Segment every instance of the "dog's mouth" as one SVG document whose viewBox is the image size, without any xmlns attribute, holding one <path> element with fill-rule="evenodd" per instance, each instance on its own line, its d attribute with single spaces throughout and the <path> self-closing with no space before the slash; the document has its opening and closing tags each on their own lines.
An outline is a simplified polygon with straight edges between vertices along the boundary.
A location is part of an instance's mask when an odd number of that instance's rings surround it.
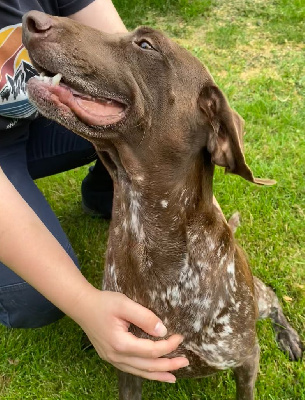
<svg viewBox="0 0 305 400">
<path fill-rule="evenodd" d="M 126 115 L 127 107 L 127 103 L 122 99 L 115 98 L 110 96 L 96 98 L 84 93 L 79 92 L 66 83 L 61 74 L 59 73 L 51 77 L 47 76 L 45 72 L 41 72 L 40 74 L 32 78 L 28 81 L 27 88 L 30 98 L 44 115 L 48 116 L 48 107 L 50 107 L 50 114 L 55 107 L 59 112 L 66 115 L 72 112 L 79 120 L 87 125 L 108 127 L 122 121 Z"/>
</svg>

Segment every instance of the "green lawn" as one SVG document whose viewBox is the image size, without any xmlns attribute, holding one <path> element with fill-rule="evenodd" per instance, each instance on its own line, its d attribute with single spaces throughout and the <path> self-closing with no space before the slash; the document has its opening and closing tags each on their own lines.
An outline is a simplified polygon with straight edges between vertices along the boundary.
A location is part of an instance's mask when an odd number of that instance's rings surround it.
<svg viewBox="0 0 305 400">
<path fill-rule="evenodd" d="M 276 179 L 279 184 L 270 188 L 257 187 L 234 176 L 225 175 L 218 168 L 215 180 L 215 193 L 226 215 L 230 216 L 236 209 L 242 214 L 242 224 L 237 233 L 237 238 L 248 254 L 254 273 L 274 288 L 292 325 L 299 331 L 305 342 L 305 259 L 304 255 L 305 231 L 305 134 L 304 130 L 305 114 L 305 47 L 304 42 L 305 22 L 305 0 L 238 0 L 234 1 L 204 0 L 154 1 L 116 0 L 115 4 L 130 30 L 143 23 L 163 30 L 194 54 L 208 66 L 218 84 L 227 95 L 231 104 L 246 120 L 246 158 L 254 173 L 258 176 Z M 80 347 L 82 331 L 74 322 L 65 318 L 51 326 L 34 330 L 9 330 L 0 326 L 0 398 L 5 400 L 42 399 L 77 399 L 116 400 L 118 395 L 115 369 L 99 359 L 93 351 L 83 352 Z M 78 254 L 85 276 L 99 288 L 102 277 L 103 260 L 106 244 L 108 224 L 83 215 L 80 204 L 80 184 L 88 168 L 79 169 L 38 181 L 38 185 L 54 209 Z M 258 400 L 305 400 L 305 362 L 292 363 L 277 348 L 269 322 L 258 323 L 261 351 L 261 364 L 256 388 Z M 174 385 L 147 382 L 144 387 L 144 400 L 234 400 L 235 386 L 231 372 L 225 372 L 209 378 L 197 380 L 182 380 Z"/>
</svg>

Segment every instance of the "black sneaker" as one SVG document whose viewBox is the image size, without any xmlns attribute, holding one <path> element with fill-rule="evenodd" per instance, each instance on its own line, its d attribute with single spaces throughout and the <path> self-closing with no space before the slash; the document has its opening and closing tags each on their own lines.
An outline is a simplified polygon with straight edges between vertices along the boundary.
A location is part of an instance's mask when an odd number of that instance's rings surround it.
<svg viewBox="0 0 305 400">
<path fill-rule="evenodd" d="M 81 186 L 82 202 L 82 207 L 85 213 L 94 217 L 100 217 L 107 220 L 111 219 L 112 212 L 113 194 L 113 185 L 112 180 L 108 172 L 103 165 L 100 160 L 97 160 L 95 165 L 90 167 L 88 175 L 84 179 Z"/>
</svg>

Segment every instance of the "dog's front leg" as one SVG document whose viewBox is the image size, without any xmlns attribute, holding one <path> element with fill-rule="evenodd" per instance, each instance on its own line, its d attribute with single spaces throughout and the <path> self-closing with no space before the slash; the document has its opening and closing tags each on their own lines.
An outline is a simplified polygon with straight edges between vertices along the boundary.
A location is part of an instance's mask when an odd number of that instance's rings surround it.
<svg viewBox="0 0 305 400">
<path fill-rule="evenodd" d="M 120 371 L 119 372 L 119 400 L 141 400 L 142 398 L 142 378 L 133 375 Z"/>
<path fill-rule="evenodd" d="M 259 364 L 259 358 L 260 350 L 258 342 L 254 347 L 252 355 L 244 362 L 241 366 L 234 369 L 234 374 L 236 382 L 236 400 L 254 400 L 254 393 L 255 383 L 257 375 Z"/>
</svg>

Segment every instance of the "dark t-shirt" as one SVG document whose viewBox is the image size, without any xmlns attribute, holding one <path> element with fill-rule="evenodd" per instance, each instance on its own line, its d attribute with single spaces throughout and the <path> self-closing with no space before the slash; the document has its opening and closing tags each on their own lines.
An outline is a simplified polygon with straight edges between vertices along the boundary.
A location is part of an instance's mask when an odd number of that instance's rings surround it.
<svg viewBox="0 0 305 400">
<path fill-rule="evenodd" d="M 34 10 L 43 11 L 51 15 L 64 16 L 68 16 L 82 9 L 94 1 L 92 0 L 0 0 L 0 145 L 7 143 L 11 143 L 19 137 L 28 125 L 29 121 L 33 119 L 37 116 L 37 112 L 35 108 L 28 100 L 26 89 L 26 83 L 30 77 L 37 73 L 31 64 L 28 54 L 22 43 L 22 30 L 21 21 L 22 17 L 27 11 Z"/>
</svg>

